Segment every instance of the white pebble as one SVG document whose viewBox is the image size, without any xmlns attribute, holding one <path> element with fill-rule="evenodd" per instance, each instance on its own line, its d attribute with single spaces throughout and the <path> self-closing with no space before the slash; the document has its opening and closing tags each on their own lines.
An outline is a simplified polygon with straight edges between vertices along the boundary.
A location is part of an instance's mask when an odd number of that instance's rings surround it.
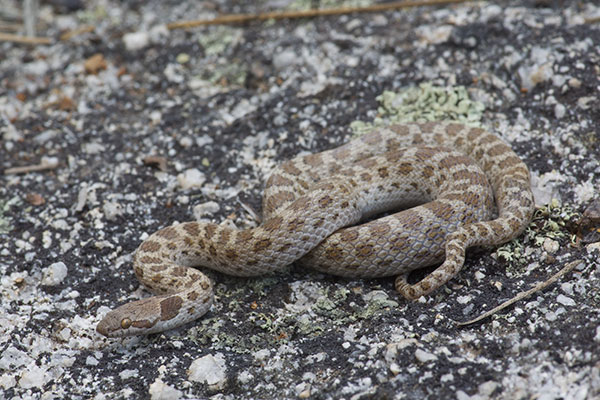
<svg viewBox="0 0 600 400">
<path fill-rule="evenodd" d="M 26 389 L 33 388 L 37 388 L 41 389 L 45 383 L 44 378 L 46 374 L 45 370 L 39 367 L 32 363 L 26 370 L 22 372 L 19 381 L 19 386 Z M 50 379 L 49 375 L 46 379 Z"/>
<path fill-rule="evenodd" d="M 545 315 L 545 319 L 550 322 L 556 321 L 557 317 L 556 313 L 552 311 L 548 311 Z"/>
<path fill-rule="evenodd" d="M 193 213 L 197 220 L 198 219 L 207 215 L 211 215 L 219 211 L 220 207 L 218 203 L 213 201 L 209 201 L 201 204 L 199 204 L 193 207 Z"/>
<path fill-rule="evenodd" d="M 569 282 L 565 282 L 560 285 L 561 290 L 566 294 L 564 295 L 573 295 L 573 283 Z"/>
<path fill-rule="evenodd" d="M 177 180 L 180 187 L 185 190 L 192 188 L 198 188 L 202 186 L 206 180 L 205 174 L 195 168 L 189 169 L 185 171 L 177 176 Z"/>
<path fill-rule="evenodd" d="M 463 305 L 468 303 L 471 302 L 472 298 L 472 296 L 468 295 L 464 296 L 458 296 L 457 301 L 459 304 L 463 304 Z"/>
<path fill-rule="evenodd" d="M 43 273 L 42 284 L 48 286 L 54 286 L 60 284 L 64 279 L 67 276 L 68 270 L 66 266 L 63 262 L 58 262 L 52 264 L 44 269 Z"/>
<path fill-rule="evenodd" d="M 179 144 L 186 149 L 191 147 L 194 143 L 192 139 L 188 136 L 184 136 L 179 140 Z"/>
<path fill-rule="evenodd" d="M 560 294 L 559 294 L 556 299 L 557 302 L 566 306 L 574 306 L 576 305 L 575 301 L 571 298 L 567 296 Z"/>
<path fill-rule="evenodd" d="M 243 384 L 246 384 L 254 379 L 254 375 L 245 370 L 239 374 L 237 378 L 239 383 Z"/>
<path fill-rule="evenodd" d="M 391 373 L 395 376 L 399 374 L 402 370 L 400 366 L 395 362 L 394 362 L 390 364 L 389 368 Z"/>
<path fill-rule="evenodd" d="M 256 361 L 263 361 L 269 357 L 270 357 L 270 350 L 268 349 L 261 349 L 263 350 L 259 350 L 254 353 L 253 356 Z"/>
<path fill-rule="evenodd" d="M 149 115 L 151 123 L 155 125 L 160 123 L 162 120 L 162 115 L 161 111 L 157 110 L 151 111 Z"/>
<path fill-rule="evenodd" d="M 577 104 L 581 109 L 586 110 L 590 108 L 591 107 L 591 103 L 595 103 L 596 97 L 594 96 L 583 96 L 585 97 L 581 97 L 577 100 Z"/>
<path fill-rule="evenodd" d="M 182 397 L 182 392 L 166 384 L 158 377 L 149 387 L 149 392 L 151 400 L 176 400 Z"/>
<path fill-rule="evenodd" d="M 147 46 L 149 42 L 149 36 L 147 32 L 134 32 L 123 35 L 123 41 L 127 50 L 133 51 L 141 49 Z"/>
<path fill-rule="evenodd" d="M 132 369 L 125 369 L 119 373 L 119 378 L 122 380 L 126 380 L 130 378 L 135 378 L 139 376 L 139 371 L 136 369 L 130 370 Z"/>
<path fill-rule="evenodd" d="M 576 89 L 580 88 L 582 83 L 579 79 L 575 78 L 570 78 L 568 81 L 569 86 Z"/>
<path fill-rule="evenodd" d="M 421 363 L 425 363 L 429 361 L 434 361 L 438 359 L 439 358 L 435 355 L 431 353 L 424 351 L 418 348 L 415 352 L 415 358 Z"/>
<path fill-rule="evenodd" d="M 34 361 L 28 354 L 10 345 L 1 355 L 0 360 L 0 370 L 8 371 L 12 371 L 18 368 L 28 364 Z"/>
<path fill-rule="evenodd" d="M 149 37 L 152 42 L 153 43 L 157 43 L 161 41 L 163 39 L 168 38 L 170 32 L 166 25 L 162 24 L 158 25 L 151 28 L 149 33 Z"/>
<path fill-rule="evenodd" d="M 188 376 L 189 380 L 202 383 L 205 383 L 209 385 L 214 385 L 221 382 L 224 382 L 226 378 L 226 370 L 224 356 L 218 353 L 216 356 L 208 355 L 194 360 L 188 370 Z"/>
<path fill-rule="evenodd" d="M 497 382 L 493 381 L 486 381 L 478 386 L 478 393 L 485 398 L 491 398 L 493 393 L 499 385 Z"/>
<path fill-rule="evenodd" d="M 91 366 L 97 366 L 99 363 L 99 361 L 95 358 L 92 356 L 88 356 L 86 359 L 86 365 Z"/>
<path fill-rule="evenodd" d="M 555 117 L 558 119 L 562 119 L 566 114 L 566 108 L 563 104 L 557 103 L 554 108 Z"/>
<path fill-rule="evenodd" d="M 548 238 L 546 238 L 543 244 L 544 250 L 550 254 L 554 254 L 559 248 L 559 243 L 556 241 L 552 239 Z"/>
<path fill-rule="evenodd" d="M 281 70 L 286 68 L 299 62 L 299 58 L 293 50 L 287 50 L 280 53 L 275 54 L 273 57 L 273 65 L 276 70 Z"/>
<path fill-rule="evenodd" d="M 16 384 L 16 380 L 14 376 L 7 373 L 3 373 L 5 374 L 0 374 L 0 387 L 1 387 L 6 390 L 13 388 Z"/>
<path fill-rule="evenodd" d="M 122 215 L 123 211 L 121 206 L 118 202 L 108 201 L 103 204 L 103 211 L 105 218 L 109 221 L 114 221 L 116 220 L 118 216 Z"/>
</svg>

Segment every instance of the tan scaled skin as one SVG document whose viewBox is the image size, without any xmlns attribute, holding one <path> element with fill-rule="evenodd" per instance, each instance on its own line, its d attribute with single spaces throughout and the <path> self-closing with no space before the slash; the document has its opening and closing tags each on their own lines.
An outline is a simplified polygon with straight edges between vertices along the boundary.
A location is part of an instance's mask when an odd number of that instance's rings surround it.
<svg viewBox="0 0 600 400">
<path fill-rule="evenodd" d="M 428 294 L 454 277 L 462 269 L 466 248 L 477 245 L 498 245 L 518 236 L 529 223 L 534 209 L 528 169 L 508 145 L 487 131 L 458 124 L 437 122 L 433 123 L 397 125 L 375 130 L 340 147 L 319 153 L 295 158 L 282 164 L 268 180 L 263 203 L 264 222 L 257 228 L 240 231 L 221 225 L 193 222 L 184 223 L 159 230 L 140 245 L 134 259 L 134 270 L 139 280 L 157 296 L 126 304 L 107 314 L 97 327 L 98 332 L 110 338 L 164 331 L 194 320 L 208 311 L 212 302 L 212 286 L 208 278 L 194 267 L 206 267 L 237 276 L 256 276 L 276 271 L 295 261 L 327 273 L 351 277 L 376 277 L 397 275 L 396 288 L 404 297 L 412 299 Z M 406 283 L 406 275 L 412 270 L 441 262 L 440 266 L 414 286 Z M 357 225 L 361 221 L 382 212 L 400 208 L 404 211 Z M 494 210 L 494 197 L 499 216 L 491 221 Z"/>
</svg>

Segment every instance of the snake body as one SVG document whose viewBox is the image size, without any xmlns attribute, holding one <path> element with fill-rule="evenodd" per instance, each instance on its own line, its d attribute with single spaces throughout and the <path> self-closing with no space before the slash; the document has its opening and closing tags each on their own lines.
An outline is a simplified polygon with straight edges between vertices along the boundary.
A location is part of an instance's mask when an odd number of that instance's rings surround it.
<svg viewBox="0 0 600 400">
<path fill-rule="evenodd" d="M 347 277 L 375 277 L 397 275 L 396 288 L 404 297 L 411 299 L 427 294 L 449 281 L 463 267 L 466 248 L 476 245 L 499 245 L 519 235 L 530 221 L 534 206 L 527 167 L 510 148 L 496 136 L 480 128 L 469 128 L 458 123 L 433 123 L 398 125 L 377 129 L 340 147 L 320 153 L 297 157 L 282 164 L 268 179 L 263 200 L 263 223 L 255 229 L 239 230 L 210 223 L 188 222 L 161 229 L 144 241 L 135 253 L 133 267 L 138 280 L 157 295 L 123 305 L 108 313 L 96 328 L 99 333 L 111 337 L 145 334 L 167 330 L 196 319 L 208 311 L 213 301 L 212 285 L 209 279 L 194 267 L 200 266 L 237 276 L 255 276 L 277 271 L 295 261 L 324 272 Z M 410 286 L 405 277 L 412 270 L 442 262 L 440 266 L 418 283 Z M 403 208 L 400 212 L 359 224 L 379 214 Z M 494 213 L 494 198 L 498 217 L 490 220 Z"/>
</svg>

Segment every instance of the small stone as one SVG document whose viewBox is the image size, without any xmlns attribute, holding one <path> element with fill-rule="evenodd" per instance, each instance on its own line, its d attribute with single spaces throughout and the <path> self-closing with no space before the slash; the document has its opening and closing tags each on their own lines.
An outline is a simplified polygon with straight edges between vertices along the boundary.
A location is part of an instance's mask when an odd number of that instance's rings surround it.
<svg viewBox="0 0 600 400">
<path fill-rule="evenodd" d="M 570 78 L 568 81 L 568 85 L 573 88 L 577 89 L 580 88 L 582 83 L 581 80 L 580 80 L 576 78 Z"/>
<path fill-rule="evenodd" d="M 254 376 L 246 370 L 241 372 L 240 373 L 237 378 L 239 383 L 246 384 L 254 379 Z"/>
<path fill-rule="evenodd" d="M 472 296 L 468 295 L 464 296 L 460 296 L 457 298 L 457 302 L 460 304 L 464 304 L 463 305 L 468 303 L 471 302 L 472 298 Z"/>
<path fill-rule="evenodd" d="M 91 366 L 96 366 L 100 363 L 99 362 L 97 359 L 92 356 L 88 356 L 86 359 L 86 365 Z"/>
<path fill-rule="evenodd" d="M 177 178 L 178 183 L 182 189 L 186 190 L 192 188 L 199 188 L 203 185 L 206 180 L 205 174 L 195 168 L 189 169 L 178 175 Z"/>
<path fill-rule="evenodd" d="M 170 35 L 170 32 L 168 28 L 165 24 L 160 24 L 162 25 L 158 25 L 151 28 L 149 34 L 149 39 L 150 39 L 152 43 L 158 43 L 162 40 L 166 38 Z"/>
<path fill-rule="evenodd" d="M 298 384 L 295 386 L 296 395 L 301 396 L 301 394 L 306 392 L 310 393 L 310 384 L 305 382 L 302 382 Z M 308 397 L 304 397 L 302 398 L 306 398 Z"/>
<path fill-rule="evenodd" d="M 310 385 L 308 385 L 308 388 L 298 394 L 298 397 L 301 399 L 305 399 L 309 398 L 311 393 L 310 390 Z"/>
<path fill-rule="evenodd" d="M 194 143 L 192 139 L 188 136 L 184 136 L 179 140 L 179 144 L 186 149 L 191 147 Z"/>
<path fill-rule="evenodd" d="M 149 36 L 147 32 L 134 32 L 123 35 L 123 41 L 125 45 L 126 49 L 132 51 L 139 50 L 147 46 L 149 42 Z"/>
<path fill-rule="evenodd" d="M 562 119 L 566 114 L 566 108 L 563 104 L 557 103 L 554 108 L 555 117 L 558 119 Z"/>
<path fill-rule="evenodd" d="M 86 60 L 84 64 L 84 68 L 87 73 L 95 75 L 101 70 L 105 70 L 107 68 L 107 64 L 102 54 L 97 53 Z"/>
<path fill-rule="evenodd" d="M 552 63 L 545 63 L 541 65 L 536 65 L 529 67 L 523 66 L 518 69 L 518 73 L 521 80 L 521 85 L 524 90 L 529 91 L 538 84 L 543 82 L 551 78 L 553 74 Z"/>
<path fill-rule="evenodd" d="M 276 70 L 282 70 L 286 68 L 299 62 L 299 58 L 293 50 L 287 50 L 280 53 L 275 54 L 273 57 L 273 65 Z"/>
<path fill-rule="evenodd" d="M 591 106 L 590 102 L 591 103 L 593 103 L 597 100 L 595 96 L 585 96 L 578 99 L 577 102 L 578 107 L 584 110 L 588 110 Z"/>
<path fill-rule="evenodd" d="M 143 164 L 151 166 L 156 167 L 161 171 L 166 171 L 167 169 L 167 160 L 165 157 L 159 156 L 145 156 L 143 160 Z"/>
<path fill-rule="evenodd" d="M 135 378 L 139 376 L 139 371 L 136 369 L 130 370 L 132 369 L 125 369 L 119 373 L 119 378 L 122 380 L 126 380 L 131 378 Z"/>
<path fill-rule="evenodd" d="M 182 392 L 166 384 L 158 377 L 149 387 L 150 400 L 176 400 L 182 397 Z"/>
<path fill-rule="evenodd" d="M 550 254 L 553 254 L 557 252 L 559 248 L 559 243 L 553 239 L 547 238 L 544 241 L 543 246 L 545 251 Z"/>
<path fill-rule="evenodd" d="M 563 305 L 568 306 L 574 306 L 576 305 L 575 301 L 571 298 L 567 296 L 560 294 L 559 294 L 556 299 L 557 302 Z"/>
<path fill-rule="evenodd" d="M 120 204 L 112 201 L 107 201 L 107 202 L 103 204 L 103 211 L 105 218 L 109 221 L 115 221 L 123 212 L 122 208 Z"/>
<path fill-rule="evenodd" d="M 42 284 L 48 286 L 55 286 L 61 283 L 67 275 L 68 271 L 66 265 L 62 262 L 58 262 L 52 264 L 44 269 L 43 273 Z"/>
<path fill-rule="evenodd" d="M 478 390 L 479 394 L 485 398 L 491 398 L 493 393 L 499 385 L 497 382 L 491 381 L 486 381 L 478 386 Z"/>
<path fill-rule="evenodd" d="M 99 154 L 104 152 L 106 147 L 102 144 L 98 142 L 94 141 L 87 143 L 84 144 L 82 149 L 85 153 L 93 155 L 94 154 Z"/>
<path fill-rule="evenodd" d="M 38 193 L 28 193 L 26 196 L 26 201 L 30 204 L 36 206 L 42 205 L 46 202 L 45 201 L 44 197 Z"/>
<path fill-rule="evenodd" d="M 159 124 L 162 120 L 162 115 L 161 111 L 157 110 L 153 110 L 155 111 L 150 112 L 149 116 L 152 124 L 155 125 Z"/>
<path fill-rule="evenodd" d="M 189 62 L 190 58 L 189 54 L 185 53 L 179 53 L 176 57 L 176 61 L 181 64 L 185 64 L 185 63 Z"/>
<path fill-rule="evenodd" d="M 0 374 L 0 387 L 6 390 L 13 388 L 16 384 L 16 380 L 14 376 L 7 373 L 3 373 L 5 374 Z"/>
<path fill-rule="evenodd" d="M 48 142 L 58 136 L 59 136 L 60 132 L 57 130 L 52 129 L 48 129 L 33 137 L 33 141 L 39 144 L 44 144 Z"/>
<path fill-rule="evenodd" d="M 253 356 L 256 361 L 263 361 L 270 357 L 270 350 L 266 349 L 261 349 L 263 350 L 259 350 L 254 353 Z"/>
<path fill-rule="evenodd" d="M 200 204 L 196 205 L 193 209 L 193 213 L 196 219 L 199 219 L 207 215 L 212 215 L 217 212 L 219 211 L 220 207 L 218 203 L 214 201 L 210 201 Z"/>
<path fill-rule="evenodd" d="M 209 385 L 214 385 L 222 383 L 226 380 L 226 372 L 225 361 L 223 355 L 219 354 L 215 356 L 209 354 L 193 361 L 188 371 L 188 376 L 189 380 L 202 383 L 205 383 Z"/>
<path fill-rule="evenodd" d="M 418 348 L 415 352 L 415 357 L 420 363 L 424 363 L 437 360 L 438 358 L 437 356 L 431 353 L 424 351 Z"/>
<path fill-rule="evenodd" d="M 1 354 L 0 361 L 0 370 L 7 371 L 12 371 L 29 363 L 34 361 L 28 354 L 12 346 L 7 347 Z"/>
<path fill-rule="evenodd" d="M 46 376 L 46 371 L 34 364 L 29 366 L 26 370 L 22 372 L 19 381 L 19 386 L 26 389 L 35 388 L 41 389 L 45 383 L 45 375 L 46 379 L 50 379 L 50 376 Z"/>
</svg>

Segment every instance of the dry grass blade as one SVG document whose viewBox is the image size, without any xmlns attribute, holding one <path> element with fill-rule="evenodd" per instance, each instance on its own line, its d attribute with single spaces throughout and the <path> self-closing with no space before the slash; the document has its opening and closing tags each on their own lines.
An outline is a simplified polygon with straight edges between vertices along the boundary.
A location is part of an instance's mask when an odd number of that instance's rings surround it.
<svg viewBox="0 0 600 400">
<path fill-rule="evenodd" d="M 473 324 L 482 320 L 490 316 L 531 295 L 546 288 L 555 282 L 560 278 L 572 270 L 575 266 L 579 264 L 579 261 L 575 261 L 570 263 L 547 280 L 539 283 L 529 290 L 518 293 L 516 296 L 508 300 L 491 310 L 486 312 L 478 317 L 468 321 L 455 323 L 459 326 L 464 326 Z"/>
<path fill-rule="evenodd" d="M 258 20 L 304 18 L 321 16 L 338 15 L 354 13 L 379 12 L 411 7 L 440 5 L 458 3 L 468 2 L 473 0 L 418 0 L 414 1 L 407 1 L 378 4 L 366 7 L 345 7 L 325 9 L 317 9 L 301 11 L 295 11 L 271 12 L 255 14 L 232 14 L 224 15 L 208 20 L 202 20 L 175 22 L 167 25 L 168 29 L 177 29 L 188 28 L 205 25 L 227 24 L 242 23 Z"/>
</svg>

